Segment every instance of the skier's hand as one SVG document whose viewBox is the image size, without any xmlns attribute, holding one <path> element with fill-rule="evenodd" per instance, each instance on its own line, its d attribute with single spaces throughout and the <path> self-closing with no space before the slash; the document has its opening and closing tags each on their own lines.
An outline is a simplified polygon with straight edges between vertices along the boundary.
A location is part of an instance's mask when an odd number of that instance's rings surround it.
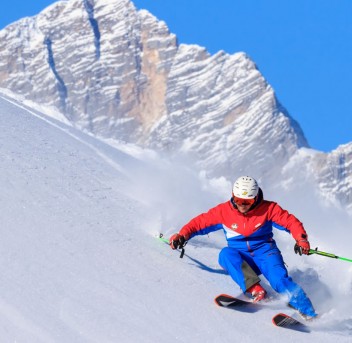
<svg viewBox="0 0 352 343">
<path fill-rule="evenodd" d="M 174 234 L 170 237 L 169 242 L 170 245 L 173 250 L 184 247 L 186 241 L 187 241 L 185 237 L 184 236 L 177 233 L 175 234 Z"/>
<path fill-rule="evenodd" d="M 310 245 L 309 241 L 305 239 L 300 239 L 302 240 L 297 240 L 295 245 L 294 247 L 294 251 L 297 255 L 297 253 L 300 255 L 304 254 L 307 255 L 309 254 L 310 246 Z"/>
</svg>

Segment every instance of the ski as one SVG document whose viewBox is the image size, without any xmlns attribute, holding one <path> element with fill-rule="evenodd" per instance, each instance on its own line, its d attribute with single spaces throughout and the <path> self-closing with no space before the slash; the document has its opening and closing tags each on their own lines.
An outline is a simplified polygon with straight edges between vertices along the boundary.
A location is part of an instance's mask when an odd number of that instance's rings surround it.
<svg viewBox="0 0 352 343">
<path fill-rule="evenodd" d="M 278 327 L 281 327 L 298 331 L 305 332 L 310 332 L 310 330 L 306 325 L 292 317 L 287 315 L 283 313 L 280 313 L 275 315 L 272 319 L 273 324 Z"/>
<path fill-rule="evenodd" d="M 255 312 L 259 310 L 260 306 L 260 305 L 257 304 L 252 302 L 243 300 L 226 294 L 221 294 L 217 296 L 216 296 L 214 300 L 215 302 L 218 306 L 232 309 L 244 312 Z"/>
<path fill-rule="evenodd" d="M 252 313 L 256 312 L 263 307 L 259 304 L 244 300 L 225 294 L 221 294 L 215 297 L 214 301 L 218 306 L 227 308 L 242 312 Z M 278 313 L 272 318 L 272 322 L 275 326 L 302 332 L 310 332 L 309 327 L 301 322 L 290 316 L 283 313 Z"/>
</svg>

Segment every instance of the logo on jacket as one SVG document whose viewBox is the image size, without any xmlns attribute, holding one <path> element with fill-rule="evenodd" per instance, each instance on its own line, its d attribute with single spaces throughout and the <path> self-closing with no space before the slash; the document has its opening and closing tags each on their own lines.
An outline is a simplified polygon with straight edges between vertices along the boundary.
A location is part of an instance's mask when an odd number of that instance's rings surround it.
<svg viewBox="0 0 352 343">
<path fill-rule="evenodd" d="M 262 223 L 259 223 L 255 225 L 253 232 L 255 232 L 261 228 Z"/>
<path fill-rule="evenodd" d="M 236 230 L 238 227 L 239 226 L 235 223 L 234 222 L 231 226 L 231 229 Z"/>
</svg>

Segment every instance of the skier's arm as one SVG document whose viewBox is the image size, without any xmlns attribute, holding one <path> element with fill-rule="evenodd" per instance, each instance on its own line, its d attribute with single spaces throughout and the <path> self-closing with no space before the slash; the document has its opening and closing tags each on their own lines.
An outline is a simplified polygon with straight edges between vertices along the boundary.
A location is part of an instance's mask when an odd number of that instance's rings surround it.
<svg viewBox="0 0 352 343">
<path fill-rule="evenodd" d="M 223 228 L 223 225 L 219 222 L 221 221 L 220 216 L 220 209 L 218 205 L 217 207 L 213 208 L 207 212 L 199 215 L 194 218 L 188 223 L 182 227 L 179 233 L 172 235 L 169 240 L 171 246 L 174 250 L 179 246 L 181 241 L 186 241 L 190 239 L 196 235 L 204 235 L 209 233 L 215 231 L 219 230 Z"/>
<path fill-rule="evenodd" d="M 218 223 L 214 220 L 213 216 L 209 215 L 209 212 L 200 215 L 194 218 L 188 223 L 184 226 L 182 228 L 179 233 L 180 234 L 186 237 L 189 239 L 197 235 L 205 235 L 211 232 L 219 230 L 223 228 L 222 224 Z"/>
<path fill-rule="evenodd" d="M 271 214 L 271 218 L 273 225 L 277 227 L 276 223 L 281 227 L 283 227 L 287 231 L 291 233 L 296 242 L 294 250 L 301 255 L 304 254 L 308 254 L 310 249 L 310 244 L 308 239 L 308 235 L 303 225 L 296 217 L 280 207 L 278 204 L 274 203 L 273 202 Z"/>
</svg>

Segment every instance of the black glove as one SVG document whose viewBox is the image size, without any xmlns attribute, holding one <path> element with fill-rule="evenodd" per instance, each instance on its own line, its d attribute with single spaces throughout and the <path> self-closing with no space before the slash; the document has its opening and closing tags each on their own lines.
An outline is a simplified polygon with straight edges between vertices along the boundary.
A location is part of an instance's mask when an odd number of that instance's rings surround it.
<svg viewBox="0 0 352 343">
<path fill-rule="evenodd" d="M 186 242 L 187 241 L 185 237 L 177 233 L 173 235 L 172 235 L 169 240 L 169 243 L 172 249 L 184 248 L 183 247 L 185 246 Z"/>
<path fill-rule="evenodd" d="M 308 240 L 303 239 L 298 241 L 297 241 L 294 247 L 294 251 L 297 255 L 297 253 L 300 255 L 304 254 L 307 255 L 309 254 L 310 246 L 310 244 Z"/>
</svg>

